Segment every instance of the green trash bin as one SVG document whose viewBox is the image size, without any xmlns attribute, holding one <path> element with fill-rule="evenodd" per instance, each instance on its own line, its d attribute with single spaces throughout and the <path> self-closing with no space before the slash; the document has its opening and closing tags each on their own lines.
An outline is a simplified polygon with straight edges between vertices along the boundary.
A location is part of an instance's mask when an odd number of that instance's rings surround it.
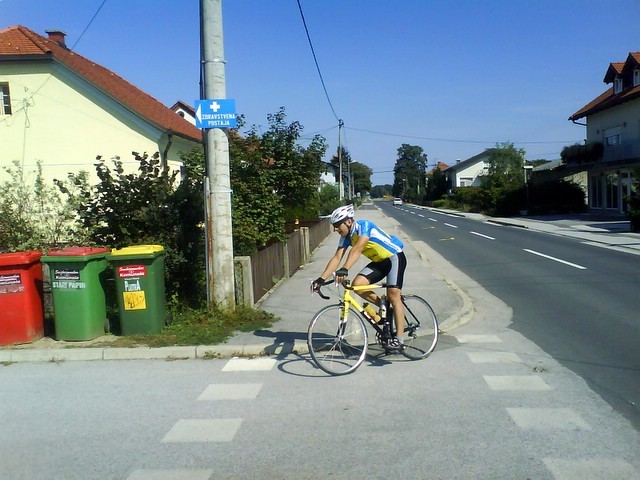
<svg viewBox="0 0 640 480">
<path fill-rule="evenodd" d="M 81 247 L 70 247 L 64 249 L 51 251 L 40 260 L 49 266 L 53 303 L 55 336 L 57 340 L 74 341 L 90 340 L 105 334 L 109 330 L 106 310 L 105 289 L 108 264 L 106 258 L 109 248 Z"/>
<path fill-rule="evenodd" d="M 166 310 L 164 275 L 164 266 L 165 252 L 163 247 L 158 245 L 140 245 L 117 249 L 113 249 L 107 258 L 114 268 L 121 330 L 122 335 L 147 334 L 159 333 L 165 324 Z"/>
</svg>

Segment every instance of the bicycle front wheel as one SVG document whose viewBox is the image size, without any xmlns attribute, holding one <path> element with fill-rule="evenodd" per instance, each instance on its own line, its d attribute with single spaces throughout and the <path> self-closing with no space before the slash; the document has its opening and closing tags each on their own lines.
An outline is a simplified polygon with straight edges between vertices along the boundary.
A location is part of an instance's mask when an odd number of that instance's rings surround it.
<svg viewBox="0 0 640 480">
<path fill-rule="evenodd" d="M 418 360 L 426 357 L 435 349 L 438 338 L 438 324 L 435 312 L 426 300 L 416 295 L 402 295 L 405 309 L 405 315 L 404 338 L 405 347 L 401 353 L 406 357 L 413 360 Z"/>
<path fill-rule="evenodd" d="M 356 370 L 364 360 L 367 348 L 368 334 L 364 321 L 358 312 L 353 309 L 349 310 L 346 321 L 340 320 L 342 307 L 338 305 L 331 305 L 320 310 L 314 317 L 309 325 L 307 340 L 310 355 L 319 368 L 330 375 L 342 375 L 350 373 Z"/>
</svg>

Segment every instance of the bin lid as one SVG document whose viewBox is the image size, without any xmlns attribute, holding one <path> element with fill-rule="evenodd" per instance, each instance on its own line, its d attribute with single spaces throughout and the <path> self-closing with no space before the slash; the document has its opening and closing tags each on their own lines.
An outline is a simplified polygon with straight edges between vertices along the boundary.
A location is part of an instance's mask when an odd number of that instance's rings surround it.
<svg viewBox="0 0 640 480">
<path fill-rule="evenodd" d="M 68 260 L 70 259 L 67 257 L 74 257 L 73 260 L 88 260 L 94 258 L 105 257 L 110 250 L 105 247 L 69 247 L 58 250 L 49 251 L 46 256 L 42 257 L 42 262 L 56 262 Z"/>
<path fill-rule="evenodd" d="M 155 256 L 162 254 L 164 251 L 164 247 L 159 245 L 137 245 L 116 249 L 112 249 L 109 258 L 118 257 L 125 257 L 140 256 L 144 258 L 150 255 Z"/>
<path fill-rule="evenodd" d="M 20 265 L 29 264 L 39 262 L 42 255 L 43 254 L 39 251 L 32 250 L 34 251 L 29 251 L 6 253 L 0 254 L 0 266 L 7 267 L 5 266 Z"/>
</svg>

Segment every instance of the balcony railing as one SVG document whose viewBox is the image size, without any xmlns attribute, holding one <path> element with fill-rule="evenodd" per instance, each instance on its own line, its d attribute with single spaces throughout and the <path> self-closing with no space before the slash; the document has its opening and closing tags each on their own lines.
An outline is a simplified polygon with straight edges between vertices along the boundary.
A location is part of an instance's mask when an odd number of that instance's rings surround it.
<svg viewBox="0 0 640 480">
<path fill-rule="evenodd" d="M 617 162 L 629 160 L 637 160 L 640 156 L 640 140 L 629 142 L 625 142 L 617 145 L 605 146 L 603 151 L 602 158 L 602 162 Z"/>
</svg>

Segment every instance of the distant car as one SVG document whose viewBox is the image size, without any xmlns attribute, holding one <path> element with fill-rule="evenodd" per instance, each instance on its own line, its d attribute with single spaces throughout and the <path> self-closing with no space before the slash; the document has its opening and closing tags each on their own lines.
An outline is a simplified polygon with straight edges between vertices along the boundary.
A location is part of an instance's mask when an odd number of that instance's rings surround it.
<svg viewBox="0 0 640 480">
<path fill-rule="evenodd" d="M 397 197 L 393 199 L 393 205 L 401 205 L 403 204 L 403 200 L 400 198 Z"/>
</svg>

